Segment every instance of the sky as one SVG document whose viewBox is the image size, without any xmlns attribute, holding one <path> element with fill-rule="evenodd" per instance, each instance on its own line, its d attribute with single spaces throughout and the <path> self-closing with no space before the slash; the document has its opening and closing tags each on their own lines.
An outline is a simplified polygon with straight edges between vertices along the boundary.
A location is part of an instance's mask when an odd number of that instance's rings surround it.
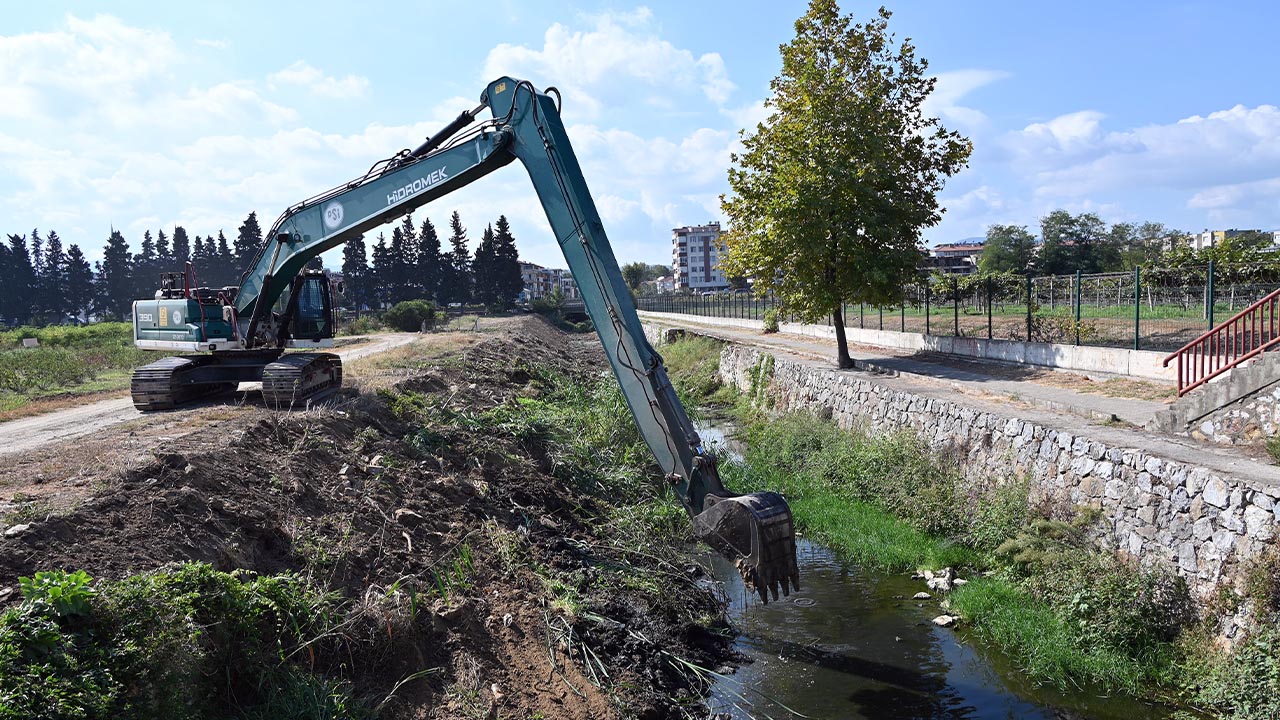
<svg viewBox="0 0 1280 720">
<path fill-rule="evenodd" d="M 619 262 L 670 263 L 672 227 L 724 219 L 718 203 L 741 131 L 764 119 L 770 81 L 780 69 L 778 47 L 789 40 L 808 3 L 797 0 L 666 2 L 521 1 L 372 3 L 288 2 L 155 3 L 123 1 L 108 3 L 10 3 L 0 23 L 0 233 L 53 230 L 97 260 L 112 228 L 120 229 L 136 251 L 143 232 L 185 226 L 189 233 L 233 236 L 248 212 L 256 211 L 265 230 L 290 205 L 361 175 L 373 162 L 417 144 L 477 101 L 487 81 L 506 74 L 563 91 L 563 117 Z M 1108 222 L 1154 220 L 1182 230 L 1241 228 L 1280 229 L 1280 58 L 1274 48 L 1280 5 L 1273 2 L 1029 2 L 915 0 L 888 5 L 895 36 L 911 38 L 938 82 L 925 110 L 974 141 L 970 166 L 949 180 L 940 196 L 944 219 L 923 233 L 928 245 L 981 236 L 991 224 L 1035 225 L 1048 211 L 1095 212 Z M 417 211 L 446 233 L 449 215 L 457 209 L 473 243 L 500 214 L 508 216 L 522 259 L 558 268 L 565 265 L 525 173 L 510 166 Z M 879 4 L 843 0 L 841 9 L 859 19 L 872 18 Z"/>
</svg>

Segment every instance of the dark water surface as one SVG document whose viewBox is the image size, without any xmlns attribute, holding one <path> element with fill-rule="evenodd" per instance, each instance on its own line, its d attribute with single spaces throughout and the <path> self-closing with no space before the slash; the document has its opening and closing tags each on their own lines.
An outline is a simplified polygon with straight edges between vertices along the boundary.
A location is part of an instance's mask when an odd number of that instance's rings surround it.
<svg viewBox="0 0 1280 720">
<path fill-rule="evenodd" d="M 917 601 L 910 598 L 926 587 L 906 576 L 868 571 L 841 559 L 833 550 L 802 540 L 798 543 L 802 591 L 764 606 L 746 590 L 732 564 L 710 553 L 707 562 L 728 597 L 730 618 L 740 632 L 736 647 L 753 661 L 716 682 L 710 703 L 713 711 L 735 718 L 818 719 L 892 718 L 913 719 L 1047 719 L 1154 720 L 1167 717 L 1170 710 L 1122 697 L 1108 697 L 1082 690 L 1068 694 L 1034 684 L 1014 668 L 1005 657 L 962 630 L 958 632 L 933 625 L 931 619 L 943 613 L 936 600 Z M 722 440 L 720 428 L 699 426 L 703 440 Z M 732 455 L 732 449 L 716 442 L 718 453 Z"/>
</svg>

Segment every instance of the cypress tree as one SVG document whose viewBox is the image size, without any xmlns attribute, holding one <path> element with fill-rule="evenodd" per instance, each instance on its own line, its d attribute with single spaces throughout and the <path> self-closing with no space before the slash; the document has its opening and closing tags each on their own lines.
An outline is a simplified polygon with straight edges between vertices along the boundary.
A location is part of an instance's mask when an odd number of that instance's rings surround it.
<svg viewBox="0 0 1280 720">
<path fill-rule="evenodd" d="M 362 235 L 347 242 L 343 248 L 343 259 L 342 270 L 346 296 L 344 304 L 349 304 L 359 314 L 371 299 L 368 295 L 370 274 L 367 258 L 366 245 Z"/>
<path fill-rule="evenodd" d="M 191 260 L 191 245 L 186 230 L 181 226 L 175 226 L 172 241 L 172 271 L 181 271 L 185 269 L 185 263 Z"/>
<path fill-rule="evenodd" d="M 494 233 L 492 225 L 486 227 L 476 251 L 472 264 L 473 294 L 474 299 L 489 308 L 500 309 L 502 305 L 500 292 L 496 280 L 496 272 L 497 258 L 494 246 Z"/>
<path fill-rule="evenodd" d="M 81 320 L 87 320 L 92 305 L 94 293 L 94 278 L 92 269 L 79 247 L 75 244 L 71 244 L 67 252 L 65 291 L 66 304 L 70 313 Z"/>
<path fill-rule="evenodd" d="M 216 251 L 216 266 L 217 270 L 213 277 L 216 281 L 215 286 L 222 287 L 234 284 L 236 275 L 236 259 L 222 230 L 218 231 Z"/>
<path fill-rule="evenodd" d="M 234 242 L 235 266 L 237 278 L 248 270 L 248 265 L 261 247 L 263 242 L 262 236 L 263 232 L 256 217 L 256 212 L 250 212 L 246 219 L 238 229 L 238 233 Z"/>
<path fill-rule="evenodd" d="M 504 309 L 511 308 L 524 288 L 523 276 L 520 269 L 518 252 L 505 215 L 500 215 L 496 223 L 494 231 L 495 266 L 495 284 Z"/>
<path fill-rule="evenodd" d="M 442 254 L 440 241 L 435 228 L 429 219 L 424 219 L 417 236 L 415 279 L 422 297 L 438 301 L 445 260 Z"/>
<path fill-rule="evenodd" d="M 63 251 L 60 238 L 55 231 L 50 231 L 46 237 L 43 266 L 38 280 L 39 290 L 39 310 L 46 315 L 46 319 L 60 319 L 68 310 L 64 292 L 66 265 L 67 259 Z"/>
<path fill-rule="evenodd" d="M 450 219 L 451 234 L 450 241 L 452 250 L 449 256 L 449 281 L 446 296 L 446 302 L 467 304 L 471 299 L 471 261 L 467 243 L 466 231 L 461 223 L 459 213 L 454 211 Z"/>
<path fill-rule="evenodd" d="M 113 230 L 104 251 L 100 275 L 100 295 L 103 312 L 119 320 L 123 320 L 128 314 L 134 294 L 132 271 L 133 261 L 127 242 L 118 230 Z"/>
<path fill-rule="evenodd" d="M 29 323 L 32 315 L 31 298 L 37 287 L 37 278 L 25 236 L 10 234 L 9 259 L 11 270 L 8 287 L 11 291 L 10 298 L 10 317 L 19 324 Z"/>
<path fill-rule="evenodd" d="M 157 234 L 156 243 L 156 271 L 164 270 L 172 267 L 173 259 L 168 239 L 163 230 L 159 230 Z"/>
<path fill-rule="evenodd" d="M 372 290 L 371 295 L 380 303 L 388 300 L 388 280 L 391 274 L 390 264 L 390 253 L 384 233 L 380 233 L 372 251 L 371 286 Z"/>
<path fill-rule="evenodd" d="M 0 327 L 6 326 L 13 316 L 12 312 L 13 300 L 12 275 L 13 271 L 12 254 L 7 245 L 0 243 Z"/>
</svg>

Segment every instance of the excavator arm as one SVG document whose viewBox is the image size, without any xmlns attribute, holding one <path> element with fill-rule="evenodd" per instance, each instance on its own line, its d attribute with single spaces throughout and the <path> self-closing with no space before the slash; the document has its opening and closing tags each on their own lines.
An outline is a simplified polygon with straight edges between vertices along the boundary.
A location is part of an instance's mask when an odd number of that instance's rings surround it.
<svg viewBox="0 0 1280 720">
<path fill-rule="evenodd" d="M 638 427 L 675 494 L 692 518 L 696 536 L 735 561 L 746 583 L 764 599 L 799 587 L 792 514 L 784 499 L 772 491 L 742 495 L 729 492 L 720 481 L 715 456 L 705 448 L 670 383 L 661 357 L 647 341 L 559 113 L 557 101 L 526 82 L 502 77 L 488 85 L 476 110 L 465 113 L 414 151 L 405 151 L 372 167 L 367 175 L 289 209 L 276 223 L 237 292 L 234 319 L 248 348 L 275 342 L 269 309 L 310 259 L 518 159 L 526 168 Z M 476 115 L 487 106 L 493 117 L 470 128 Z"/>
</svg>

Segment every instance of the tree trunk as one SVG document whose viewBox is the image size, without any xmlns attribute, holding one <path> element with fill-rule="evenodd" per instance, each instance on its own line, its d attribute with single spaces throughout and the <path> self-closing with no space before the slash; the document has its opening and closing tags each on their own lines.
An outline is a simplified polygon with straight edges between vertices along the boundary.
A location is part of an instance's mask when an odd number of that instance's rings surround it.
<svg viewBox="0 0 1280 720">
<path fill-rule="evenodd" d="M 832 318 L 832 322 L 835 332 L 837 344 L 837 366 L 842 369 L 848 369 L 854 367 L 853 361 L 849 355 L 842 309 L 842 304 L 838 303 L 833 307 Z"/>
</svg>

